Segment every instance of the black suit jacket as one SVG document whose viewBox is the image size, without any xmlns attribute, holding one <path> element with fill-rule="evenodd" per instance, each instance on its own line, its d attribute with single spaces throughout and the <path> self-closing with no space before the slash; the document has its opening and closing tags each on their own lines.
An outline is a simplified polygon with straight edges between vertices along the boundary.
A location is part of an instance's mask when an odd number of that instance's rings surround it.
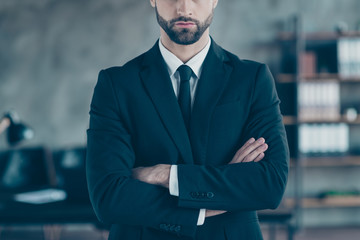
<svg viewBox="0 0 360 240">
<path fill-rule="evenodd" d="M 286 136 L 273 79 L 267 67 L 259 63 L 242 60 L 221 48 L 213 41 L 204 63 L 201 77 L 198 84 L 191 117 L 190 132 L 188 136 L 166 66 L 159 50 L 158 43 L 150 50 L 121 67 L 113 67 L 100 72 L 91 105 L 90 122 L 88 133 L 87 176 L 91 201 L 99 219 L 106 223 L 112 223 L 109 239 L 246 239 L 262 239 L 255 210 L 276 208 L 281 200 L 286 185 L 288 169 L 288 150 Z M 179 197 L 170 196 L 168 189 L 138 181 L 132 178 L 132 168 L 140 166 L 150 166 L 160 164 L 178 164 Z M 269 146 L 264 159 L 259 162 L 241 163 L 228 165 L 236 151 L 251 137 L 257 138 L 264 137 Z M 224 210 L 229 212 L 218 216 L 207 218 L 203 226 L 196 226 L 200 208 Z"/>
</svg>

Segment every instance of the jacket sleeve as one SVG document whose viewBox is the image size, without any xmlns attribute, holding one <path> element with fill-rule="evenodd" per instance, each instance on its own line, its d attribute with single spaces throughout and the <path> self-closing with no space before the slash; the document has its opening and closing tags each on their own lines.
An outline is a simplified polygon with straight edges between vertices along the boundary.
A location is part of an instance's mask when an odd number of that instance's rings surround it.
<svg viewBox="0 0 360 240">
<path fill-rule="evenodd" d="M 118 107 L 117 99 L 113 87 L 112 81 L 105 70 L 100 72 L 98 82 L 95 88 L 90 111 L 90 124 L 87 134 L 87 157 L 86 164 L 87 178 L 90 197 L 93 207 L 98 218 L 105 223 L 113 224 L 117 223 L 150 227 L 181 235 L 193 236 L 196 230 L 196 226 L 199 210 L 184 208 L 177 206 L 177 198 L 170 195 L 168 189 L 138 181 L 131 177 L 133 168 L 135 161 L 135 156 L 131 142 L 131 135 L 122 122 Z"/>
<path fill-rule="evenodd" d="M 256 77 L 253 87 L 251 97 L 249 100 L 250 110 L 241 139 L 244 142 L 252 137 L 256 138 L 264 137 L 269 147 L 265 154 L 265 158 L 259 162 L 240 163 L 220 166 L 201 165 L 178 165 L 179 193 L 180 194 L 178 203 L 179 207 L 201 208 L 232 211 L 247 210 L 273 209 L 278 206 L 282 198 L 285 188 L 287 180 L 289 153 L 286 135 L 279 107 L 280 102 L 277 95 L 273 78 L 266 65 L 260 65 L 257 71 Z M 230 163 L 231 159 L 226 160 Z"/>
</svg>

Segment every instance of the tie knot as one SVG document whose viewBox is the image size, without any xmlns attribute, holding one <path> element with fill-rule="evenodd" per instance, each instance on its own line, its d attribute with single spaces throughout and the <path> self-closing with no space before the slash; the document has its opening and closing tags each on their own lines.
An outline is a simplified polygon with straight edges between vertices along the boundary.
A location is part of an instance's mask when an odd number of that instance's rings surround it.
<svg viewBox="0 0 360 240">
<path fill-rule="evenodd" d="M 189 81 L 191 77 L 192 73 L 192 69 L 188 66 L 186 65 L 182 65 L 177 69 L 180 75 L 181 82 L 182 81 Z"/>
</svg>

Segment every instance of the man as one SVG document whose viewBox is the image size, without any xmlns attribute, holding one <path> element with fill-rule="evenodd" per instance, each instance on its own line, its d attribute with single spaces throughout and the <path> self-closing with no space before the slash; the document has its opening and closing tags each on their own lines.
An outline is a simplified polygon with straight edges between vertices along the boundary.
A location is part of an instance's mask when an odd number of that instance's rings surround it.
<svg viewBox="0 0 360 240">
<path fill-rule="evenodd" d="M 155 9 L 162 36 L 152 49 L 121 67 L 114 67 L 100 72 L 91 106 L 88 136 L 87 174 L 90 197 L 97 216 L 103 222 L 112 224 L 109 239 L 246 239 L 262 239 L 256 212 L 260 209 L 275 209 L 281 200 L 286 185 L 288 168 L 288 151 L 286 137 L 272 76 L 265 65 L 240 59 L 219 47 L 209 36 L 209 27 L 218 0 L 149 0 Z"/>
</svg>

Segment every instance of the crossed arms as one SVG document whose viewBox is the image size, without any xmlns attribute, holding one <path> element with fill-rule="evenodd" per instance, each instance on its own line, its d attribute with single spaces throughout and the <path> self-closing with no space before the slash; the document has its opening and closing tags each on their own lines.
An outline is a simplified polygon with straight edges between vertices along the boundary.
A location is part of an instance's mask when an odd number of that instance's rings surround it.
<svg viewBox="0 0 360 240">
<path fill-rule="evenodd" d="M 147 167 L 142 167 L 134 168 L 132 176 L 136 179 L 150 184 L 157 185 L 167 188 L 169 188 L 170 175 L 170 171 L 171 165 L 167 164 L 158 164 L 153 166 Z M 242 163 L 249 162 L 258 162 L 264 158 L 265 154 L 264 152 L 268 149 L 268 145 L 265 142 L 265 138 L 260 138 L 256 141 L 254 138 L 250 138 L 236 153 L 233 158 L 229 163 L 230 164 Z M 205 217 L 210 217 L 222 214 L 227 211 L 221 210 L 214 210 L 206 209 Z"/>
</svg>

